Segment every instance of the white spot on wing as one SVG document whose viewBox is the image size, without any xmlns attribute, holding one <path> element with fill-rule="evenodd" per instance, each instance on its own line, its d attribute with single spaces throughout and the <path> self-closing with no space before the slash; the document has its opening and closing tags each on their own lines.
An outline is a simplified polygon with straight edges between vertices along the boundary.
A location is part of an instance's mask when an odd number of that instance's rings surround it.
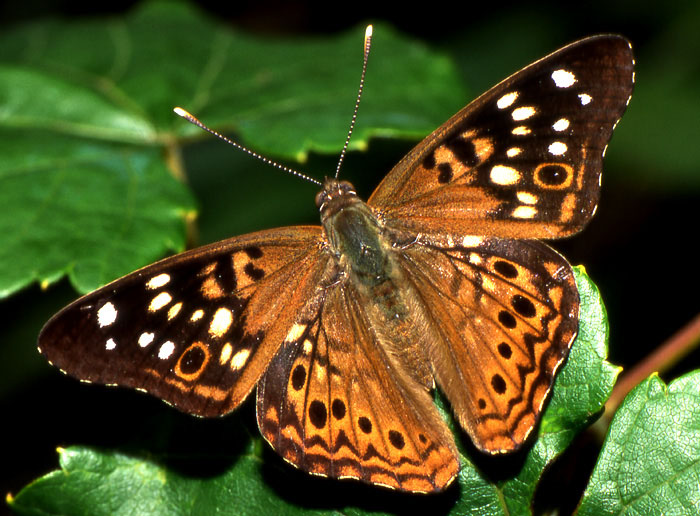
<svg viewBox="0 0 700 516">
<path fill-rule="evenodd" d="M 520 154 L 522 151 L 520 148 L 516 147 L 511 147 L 513 148 L 509 148 L 506 153 L 508 157 L 512 158 Z"/>
<path fill-rule="evenodd" d="M 517 127 L 516 127 L 511 131 L 513 135 L 520 136 L 522 136 L 530 134 L 530 129 L 526 126 L 519 126 Z"/>
<path fill-rule="evenodd" d="M 191 322 L 195 322 L 199 320 L 203 317 L 204 313 L 205 312 L 201 309 L 197 309 L 196 311 L 191 314 L 190 320 Z"/>
<path fill-rule="evenodd" d="M 163 273 L 153 277 L 145 284 L 148 289 L 156 289 L 161 287 L 165 285 L 169 282 L 171 278 L 169 274 Z"/>
<path fill-rule="evenodd" d="M 584 106 L 588 104 L 592 101 L 592 97 L 589 95 L 585 93 L 583 93 L 578 95 L 582 105 L 584 105 Z"/>
<path fill-rule="evenodd" d="M 241 369 L 247 361 L 250 354 L 250 349 L 243 349 L 234 354 L 231 360 L 231 369 L 236 370 Z"/>
<path fill-rule="evenodd" d="M 567 88 L 573 85 L 576 81 L 575 75 L 571 72 L 563 69 L 559 69 L 552 72 L 551 77 L 557 87 L 562 88 Z"/>
<path fill-rule="evenodd" d="M 560 156 L 558 155 L 563 155 L 567 150 L 567 146 L 563 142 L 559 142 L 557 141 L 552 143 L 551 143 L 548 148 L 550 154 Z"/>
<path fill-rule="evenodd" d="M 182 302 L 179 302 L 169 308 L 168 313 L 168 320 L 172 320 L 175 316 L 176 317 L 182 307 Z"/>
<path fill-rule="evenodd" d="M 521 191 L 516 194 L 519 201 L 525 204 L 533 205 L 537 203 L 537 197 L 534 195 L 528 192 Z"/>
<path fill-rule="evenodd" d="M 526 120 L 536 114 L 536 108 L 529 106 L 522 106 L 524 107 L 519 107 L 513 110 L 512 115 L 513 120 L 518 121 Z"/>
<path fill-rule="evenodd" d="M 512 105 L 515 100 L 516 100 L 518 96 L 518 92 L 517 91 L 511 92 L 504 95 L 497 100 L 497 107 L 500 109 L 504 109 Z"/>
<path fill-rule="evenodd" d="M 226 333 L 232 324 L 233 319 L 233 315 L 230 309 L 221 306 L 215 313 L 209 327 L 209 334 L 215 337 L 220 337 Z"/>
<path fill-rule="evenodd" d="M 149 306 L 148 311 L 154 312 L 162 308 L 172 301 L 172 297 L 166 292 L 161 292 L 153 298 Z"/>
<path fill-rule="evenodd" d="M 232 352 L 232 345 L 228 342 L 226 342 L 222 348 L 221 354 L 219 360 L 220 364 L 223 365 L 228 361 L 231 356 Z"/>
<path fill-rule="evenodd" d="M 513 212 L 513 216 L 517 218 L 527 219 L 531 219 L 535 216 L 537 212 L 536 208 L 529 206 L 518 206 Z"/>
<path fill-rule="evenodd" d="M 569 120 L 568 120 L 564 118 L 557 120 L 552 126 L 552 128 L 556 131 L 560 132 L 566 130 L 569 126 L 570 125 Z"/>
<path fill-rule="evenodd" d="M 162 344 L 159 350 L 158 354 L 158 358 L 163 360 L 167 359 L 171 356 L 175 349 L 175 344 L 171 341 L 167 341 Z"/>
<path fill-rule="evenodd" d="M 514 168 L 501 165 L 495 165 L 491 170 L 490 175 L 491 183 L 502 185 L 512 185 L 517 183 L 520 179 L 520 173 Z"/>
<path fill-rule="evenodd" d="M 477 247 L 482 244 L 483 240 L 483 237 L 477 236 L 465 236 L 462 240 L 462 246 L 466 248 L 473 247 Z"/>
<path fill-rule="evenodd" d="M 116 348 L 116 342 L 111 338 L 110 338 L 106 341 L 106 345 L 105 346 L 106 350 L 112 350 Z"/>
<path fill-rule="evenodd" d="M 108 326 L 114 323 L 118 314 L 118 312 L 114 306 L 111 302 L 107 302 L 97 311 L 98 325 L 102 328 Z"/>
<path fill-rule="evenodd" d="M 154 333 L 148 332 L 144 332 L 139 336 L 138 343 L 140 347 L 144 348 L 148 346 L 153 341 L 155 337 Z"/>
</svg>

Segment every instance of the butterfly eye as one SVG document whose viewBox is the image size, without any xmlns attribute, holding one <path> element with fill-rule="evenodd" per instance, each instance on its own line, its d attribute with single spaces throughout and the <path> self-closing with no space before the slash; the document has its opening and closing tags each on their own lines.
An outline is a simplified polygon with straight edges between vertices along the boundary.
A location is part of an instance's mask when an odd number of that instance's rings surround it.
<svg viewBox="0 0 700 516">
<path fill-rule="evenodd" d="M 356 197 L 356 193 L 353 185 L 346 181 L 339 181 L 335 179 L 328 179 L 324 184 L 324 188 L 316 196 L 315 200 L 317 208 L 324 214 L 328 213 L 331 205 L 336 201 L 352 197 Z"/>
<path fill-rule="evenodd" d="M 322 211 L 323 211 L 324 204 L 328 201 L 328 195 L 326 190 L 325 189 L 318 192 L 315 198 L 315 203 L 318 209 Z"/>
</svg>

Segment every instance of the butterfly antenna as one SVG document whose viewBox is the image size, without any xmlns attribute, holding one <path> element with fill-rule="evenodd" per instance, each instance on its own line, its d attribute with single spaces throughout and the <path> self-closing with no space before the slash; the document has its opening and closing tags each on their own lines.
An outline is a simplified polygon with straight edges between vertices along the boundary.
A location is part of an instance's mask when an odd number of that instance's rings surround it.
<svg viewBox="0 0 700 516">
<path fill-rule="evenodd" d="M 363 63 L 359 87 L 355 105 L 348 133 L 342 150 L 338 162 L 336 170 L 335 177 L 337 179 L 355 126 L 358 111 L 363 91 L 367 66 L 371 45 L 373 28 L 372 25 L 368 25 L 365 32 L 364 45 L 364 50 Z"/>
<path fill-rule="evenodd" d="M 267 158 L 236 142 L 207 126 L 194 116 L 182 108 L 176 107 L 172 110 L 178 115 L 204 130 L 217 137 L 236 148 L 265 163 L 293 175 L 301 178 L 319 186 L 323 186 L 321 182 L 302 173 Z"/>
</svg>

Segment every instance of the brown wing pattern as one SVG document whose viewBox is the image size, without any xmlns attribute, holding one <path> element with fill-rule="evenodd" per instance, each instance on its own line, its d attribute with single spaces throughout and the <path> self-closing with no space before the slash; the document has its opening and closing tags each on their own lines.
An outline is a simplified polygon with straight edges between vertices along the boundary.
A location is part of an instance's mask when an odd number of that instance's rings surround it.
<svg viewBox="0 0 700 516">
<path fill-rule="evenodd" d="M 438 384 L 448 398 L 461 425 L 478 448 L 489 453 L 502 453 L 518 449 L 527 438 L 538 419 L 557 370 L 565 358 L 577 332 L 579 299 L 571 267 L 561 256 L 544 244 L 534 241 L 513 241 L 485 238 L 462 245 L 442 246 L 434 244 L 411 246 L 401 257 L 409 281 L 418 293 L 438 332 L 430 350 L 434 373 Z"/>
<path fill-rule="evenodd" d="M 622 37 L 598 36 L 569 45 L 523 69 L 497 85 L 464 108 L 417 146 L 392 169 L 369 199 L 368 204 L 376 208 L 389 226 L 412 233 L 450 234 L 459 226 L 461 233 L 519 238 L 554 238 L 569 235 L 580 230 L 594 213 L 598 199 L 603 155 L 615 125 L 622 115 L 632 92 L 634 64 L 629 42 Z"/>
<path fill-rule="evenodd" d="M 49 361 L 67 373 L 85 381 L 134 387 L 144 390 L 187 412 L 202 416 L 217 416 L 231 411 L 247 396 L 273 357 L 299 312 L 315 296 L 328 256 L 320 249 L 321 227 L 294 227 L 259 232 L 220 242 L 171 257 L 139 270 L 76 301 L 54 316 L 43 329 L 39 339 L 39 348 Z"/>
<path fill-rule="evenodd" d="M 338 285 L 328 290 L 316 313 L 311 319 L 296 324 L 259 384 L 257 412 L 260 431 L 273 448 L 289 462 L 310 473 L 338 478 L 355 478 L 367 482 L 415 492 L 430 492 L 443 489 L 453 480 L 460 468 L 453 439 L 427 391 L 416 383 L 389 358 L 374 337 L 351 285 Z"/>
</svg>

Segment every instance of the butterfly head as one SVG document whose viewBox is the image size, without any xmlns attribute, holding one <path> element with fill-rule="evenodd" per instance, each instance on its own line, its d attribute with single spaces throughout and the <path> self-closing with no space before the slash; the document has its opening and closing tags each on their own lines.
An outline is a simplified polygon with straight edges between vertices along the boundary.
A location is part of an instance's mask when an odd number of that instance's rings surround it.
<svg viewBox="0 0 700 516">
<path fill-rule="evenodd" d="M 323 188 L 316 196 L 315 202 L 321 214 L 322 220 L 326 219 L 339 211 L 348 205 L 358 200 L 354 186 L 347 181 L 331 178 L 327 178 L 324 182 Z"/>
</svg>

